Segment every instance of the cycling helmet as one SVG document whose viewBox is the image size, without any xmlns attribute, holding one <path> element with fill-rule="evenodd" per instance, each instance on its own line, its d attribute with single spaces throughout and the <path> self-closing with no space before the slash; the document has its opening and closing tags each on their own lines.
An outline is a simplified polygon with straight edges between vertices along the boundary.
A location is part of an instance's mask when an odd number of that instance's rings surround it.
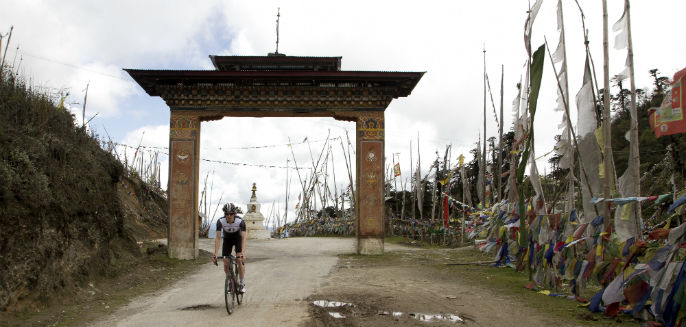
<svg viewBox="0 0 686 327">
<path fill-rule="evenodd" d="M 224 205 L 222 209 L 225 214 L 234 213 L 236 213 L 238 208 L 232 203 L 228 203 Z"/>
</svg>

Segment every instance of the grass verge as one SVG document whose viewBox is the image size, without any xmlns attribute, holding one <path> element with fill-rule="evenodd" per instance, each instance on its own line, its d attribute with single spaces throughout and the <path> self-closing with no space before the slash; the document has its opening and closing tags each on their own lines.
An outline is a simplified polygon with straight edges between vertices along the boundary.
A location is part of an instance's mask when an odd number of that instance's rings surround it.
<svg viewBox="0 0 686 327">
<path fill-rule="evenodd" d="M 12 312 L 0 312 L 0 325 L 6 326 L 27 325 L 56 326 L 75 326 L 91 324 L 107 316 L 126 305 L 134 298 L 138 296 L 151 293 L 170 285 L 184 276 L 199 269 L 200 265 L 209 262 L 210 254 L 202 250 L 197 260 L 181 260 L 169 258 L 165 246 L 161 246 L 156 243 L 148 242 L 141 246 L 142 257 L 134 262 L 124 263 L 116 266 L 117 271 L 113 271 L 110 277 L 96 279 L 86 282 L 83 286 L 75 288 L 70 293 L 59 294 L 60 301 L 54 304 L 41 306 L 39 303 L 35 308 Z"/>
<path fill-rule="evenodd" d="M 614 326 L 641 325 L 638 321 L 629 315 L 619 314 L 616 318 L 609 317 L 601 313 L 592 313 L 577 301 L 568 299 L 564 297 L 553 297 L 524 288 L 530 283 L 527 272 L 518 272 L 508 267 L 496 267 L 484 263 L 493 261 L 494 253 L 484 253 L 472 247 L 466 247 L 458 249 L 440 249 L 436 246 L 417 241 L 409 246 L 418 247 L 425 249 L 409 255 L 416 255 L 423 262 L 422 269 L 429 267 L 441 277 L 480 286 L 487 289 L 500 296 L 511 298 L 515 302 L 527 307 L 532 308 L 546 315 L 558 318 L 562 324 L 580 326 Z M 389 251 L 380 258 L 360 256 L 356 258 L 375 264 L 383 262 L 390 265 L 400 264 L 401 256 Z M 581 294 L 582 298 L 589 299 L 602 288 L 596 283 L 590 282 L 585 291 Z M 408 245 L 408 240 L 401 237 L 389 237 L 384 241 L 395 244 Z M 550 292 L 567 295 L 572 294 L 564 285 L 562 289 Z"/>
</svg>

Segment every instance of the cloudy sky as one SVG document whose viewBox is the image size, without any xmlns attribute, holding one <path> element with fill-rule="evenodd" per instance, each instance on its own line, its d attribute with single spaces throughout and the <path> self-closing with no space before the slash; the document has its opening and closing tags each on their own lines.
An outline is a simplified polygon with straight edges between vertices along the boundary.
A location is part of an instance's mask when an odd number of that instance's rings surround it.
<svg viewBox="0 0 686 327">
<path fill-rule="evenodd" d="M 410 141 L 416 154 L 419 137 L 423 170 L 427 168 L 439 152 L 452 145 L 452 158 L 468 153 L 483 133 L 483 48 L 497 109 L 499 105 L 501 64 L 504 68 L 505 130 L 512 124 L 511 106 L 526 58 L 523 33 L 529 2 L 525 0 L 444 1 L 196 1 L 75 1 L 1 0 L 0 25 L 4 45 L 11 25 L 14 29 L 6 58 L 31 84 L 55 95 L 62 91 L 69 91 L 68 102 L 80 122 L 85 87 L 89 84 L 86 117 L 95 133 L 119 143 L 163 148 L 168 145 L 169 111 L 162 99 L 149 97 L 121 68 L 152 69 L 214 69 L 207 55 L 264 55 L 275 50 L 275 24 L 277 8 L 281 9 L 279 52 L 297 56 L 342 56 L 342 70 L 418 71 L 427 72 L 409 97 L 394 100 L 386 111 L 386 155 L 388 163 L 396 153 L 405 179 L 410 169 Z M 247 118 L 227 118 L 202 124 L 200 174 L 213 182 L 213 201 L 247 203 L 252 183 L 256 181 L 263 214 L 268 215 L 273 203 L 283 212 L 286 187 L 286 169 L 256 166 L 285 166 L 293 148 L 299 167 L 311 167 L 310 148 L 316 159 L 326 137 L 345 139 L 346 131 L 354 133 L 354 124 L 327 119 Z M 631 18 L 637 88 L 648 88 L 652 85 L 648 70 L 656 67 L 667 77 L 686 66 L 686 2 L 682 0 L 632 1 Z M 536 120 L 536 154 L 545 154 L 552 149 L 561 114 L 555 111 L 556 83 L 547 57 Z M 580 88 L 583 71 L 584 51 L 580 10 L 574 1 L 563 0 L 570 92 L 572 98 Z M 578 0 L 585 16 L 598 77 L 602 80 L 602 10 L 600 0 Z M 544 0 L 534 25 L 532 47 L 537 48 L 546 37 L 553 51 L 558 41 L 555 0 Z M 339 139 L 331 143 L 339 185 L 346 173 Z M 623 68 L 627 50 L 610 51 L 610 75 L 618 74 Z M 608 0 L 609 27 L 622 15 L 623 0 Z M 300 186 L 294 170 L 289 207 L 291 219 Z M 488 102 L 487 136 L 497 136 L 492 104 Z M 161 149 L 162 183 L 166 185 L 168 168 L 165 149 Z M 546 158 L 541 158 L 539 170 L 544 171 Z M 239 166 L 214 161 L 255 165 Z M 249 147 L 275 145 L 266 149 Z M 612 48 L 615 34 L 610 30 Z M 310 143 L 300 144 L 307 137 Z"/>
</svg>

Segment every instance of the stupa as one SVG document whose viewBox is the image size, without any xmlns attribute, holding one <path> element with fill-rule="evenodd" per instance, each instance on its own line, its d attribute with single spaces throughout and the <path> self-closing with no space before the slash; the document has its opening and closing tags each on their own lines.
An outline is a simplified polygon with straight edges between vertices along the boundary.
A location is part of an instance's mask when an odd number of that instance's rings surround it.
<svg viewBox="0 0 686 327">
<path fill-rule="evenodd" d="M 271 238 L 271 233 L 263 226 L 264 217 L 260 210 L 261 204 L 257 202 L 256 197 L 256 183 L 253 183 L 252 190 L 252 195 L 250 201 L 247 205 L 247 210 L 243 217 L 246 224 L 247 235 L 247 239 L 267 239 Z"/>
</svg>

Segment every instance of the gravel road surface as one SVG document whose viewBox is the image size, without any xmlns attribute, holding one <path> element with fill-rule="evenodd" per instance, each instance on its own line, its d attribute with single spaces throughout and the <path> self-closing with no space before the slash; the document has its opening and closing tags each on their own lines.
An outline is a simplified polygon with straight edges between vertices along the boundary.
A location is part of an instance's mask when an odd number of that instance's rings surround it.
<svg viewBox="0 0 686 327">
<path fill-rule="evenodd" d="M 232 315 L 228 315 L 225 309 L 222 291 L 224 280 L 223 269 L 211 263 L 205 265 L 197 272 L 162 290 L 133 300 L 130 304 L 94 325 L 103 326 L 250 326 L 293 326 L 302 325 L 308 319 L 308 302 L 306 298 L 315 292 L 326 280 L 327 276 L 338 260 L 337 254 L 354 253 L 354 238 L 290 238 L 275 240 L 248 240 L 246 255 L 246 292 L 243 304 L 237 307 Z M 214 239 L 200 239 L 200 248 L 213 253 Z"/>
</svg>

